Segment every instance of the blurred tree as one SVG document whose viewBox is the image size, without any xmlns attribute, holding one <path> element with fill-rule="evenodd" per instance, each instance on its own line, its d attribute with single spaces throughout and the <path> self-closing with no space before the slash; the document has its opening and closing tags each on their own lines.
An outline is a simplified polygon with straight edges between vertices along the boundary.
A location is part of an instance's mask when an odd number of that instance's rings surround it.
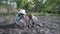
<svg viewBox="0 0 60 34">
<path fill-rule="evenodd" d="M 51 10 L 53 9 L 51 8 L 54 8 L 54 6 L 60 5 L 60 0 L 47 0 L 45 5 L 46 9 L 44 9 L 51 13 L 51 12 L 55 12 Z"/>
<path fill-rule="evenodd" d="M 17 9 L 22 8 L 26 9 L 28 11 L 32 10 L 34 7 L 34 12 L 38 12 L 47 13 L 45 12 L 49 13 L 53 12 L 52 9 L 53 8 L 55 7 L 53 6 L 60 5 L 60 0 L 0 0 L 0 4 L 3 3 L 1 1 L 10 1 L 10 5 L 11 3 L 12 2 L 16 2 L 17 6 Z M 60 11 L 59 9 L 58 12 Z M 57 12 L 57 11 L 56 10 L 56 12 Z"/>
<path fill-rule="evenodd" d="M 23 8 L 27 10 L 27 9 L 31 9 L 33 4 L 33 1 L 31 0 L 30 1 L 26 0 L 14 0 L 17 4 L 17 8 Z"/>
</svg>

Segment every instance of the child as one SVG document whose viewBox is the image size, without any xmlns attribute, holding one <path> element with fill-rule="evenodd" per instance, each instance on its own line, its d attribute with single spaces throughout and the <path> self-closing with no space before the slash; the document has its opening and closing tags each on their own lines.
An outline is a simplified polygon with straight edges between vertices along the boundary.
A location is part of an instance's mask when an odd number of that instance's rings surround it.
<svg viewBox="0 0 60 34">
<path fill-rule="evenodd" d="M 37 17 L 33 16 L 33 14 L 29 14 L 28 19 L 28 23 L 27 21 L 28 25 L 28 28 L 34 27 L 34 24 L 36 24 L 38 20 Z"/>
<path fill-rule="evenodd" d="M 24 9 L 21 9 L 18 13 L 15 18 L 15 21 L 19 28 L 20 27 L 25 27 L 26 26 L 26 22 L 25 17 L 26 13 Z"/>
</svg>

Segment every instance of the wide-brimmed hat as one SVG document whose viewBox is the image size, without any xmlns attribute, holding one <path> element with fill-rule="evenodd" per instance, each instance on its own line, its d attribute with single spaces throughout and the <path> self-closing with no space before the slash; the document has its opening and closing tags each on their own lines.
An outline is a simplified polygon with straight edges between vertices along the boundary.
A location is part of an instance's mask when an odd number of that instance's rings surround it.
<svg viewBox="0 0 60 34">
<path fill-rule="evenodd" d="M 24 9 L 19 9 L 21 10 L 17 13 L 20 13 L 26 15 L 26 13 Z"/>
</svg>

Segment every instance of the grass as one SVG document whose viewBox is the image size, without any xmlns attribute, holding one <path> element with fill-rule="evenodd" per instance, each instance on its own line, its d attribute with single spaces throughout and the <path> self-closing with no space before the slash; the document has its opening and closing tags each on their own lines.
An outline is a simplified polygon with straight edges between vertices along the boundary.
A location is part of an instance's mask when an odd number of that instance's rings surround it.
<svg viewBox="0 0 60 34">
<path fill-rule="evenodd" d="M 40 12 L 42 13 L 35 12 L 31 14 L 34 14 L 32 15 L 39 16 L 56 16 L 60 14 L 52 13 L 44 13 Z M 0 13 L 0 16 L 12 15 L 16 16 L 15 15 L 18 13 L 16 12 L 14 13 Z M 29 13 L 25 14 L 28 15 L 29 15 Z"/>
<path fill-rule="evenodd" d="M 60 14 L 52 13 L 46 13 L 40 12 L 42 13 L 35 12 L 31 14 L 34 14 L 32 15 L 41 16 L 55 16 L 60 15 Z M 27 15 L 29 15 L 28 12 Z"/>
<path fill-rule="evenodd" d="M 16 13 L 0 13 L 0 16 L 12 15 L 16 15 L 17 11 Z"/>
</svg>

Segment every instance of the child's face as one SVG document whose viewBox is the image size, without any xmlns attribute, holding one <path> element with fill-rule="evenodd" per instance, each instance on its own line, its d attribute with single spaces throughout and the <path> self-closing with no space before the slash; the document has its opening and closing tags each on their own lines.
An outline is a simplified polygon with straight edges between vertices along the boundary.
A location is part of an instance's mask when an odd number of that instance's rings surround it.
<svg viewBox="0 0 60 34">
<path fill-rule="evenodd" d="M 20 14 L 22 13 L 18 14 L 22 17 L 24 17 L 24 14 Z"/>
</svg>

